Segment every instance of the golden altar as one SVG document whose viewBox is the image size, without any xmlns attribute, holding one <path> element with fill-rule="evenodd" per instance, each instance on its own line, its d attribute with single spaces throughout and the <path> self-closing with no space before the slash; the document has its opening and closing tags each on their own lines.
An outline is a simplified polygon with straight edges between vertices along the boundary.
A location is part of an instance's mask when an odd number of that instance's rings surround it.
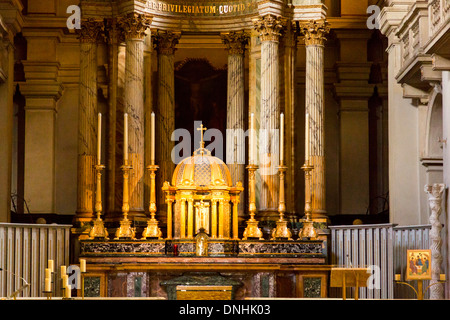
<svg viewBox="0 0 450 320">
<path fill-rule="evenodd" d="M 124 188 L 123 199 L 124 217 L 115 233 L 115 238 L 110 240 L 106 235 L 112 233 L 103 231 L 96 233 L 102 223 L 99 213 L 88 239 L 79 239 L 79 257 L 87 261 L 87 273 L 84 277 L 85 296 L 132 297 L 144 296 L 177 299 L 176 288 L 191 286 L 207 288 L 214 286 L 231 287 L 230 296 L 233 300 L 254 297 L 299 297 L 322 298 L 327 296 L 327 285 L 330 268 L 327 264 L 327 238 L 317 239 L 312 221 L 307 217 L 304 226 L 305 232 L 299 231 L 299 238 L 294 240 L 284 217 L 284 172 L 286 168 L 282 162 L 279 167 L 280 185 L 279 210 L 280 217 L 268 240 L 264 238 L 256 220 L 255 191 L 255 172 L 258 167 L 251 163 L 247 168 L 249 172 L 249 204 L 250 218 L 241 240 L 239 236 L 238 213 L 239 194 L 244 190 L 241 181 L 233 185 L 228 167 L 221 159 L 212 156 L 209 150 L 204 148 L 203 135 L 205 128 L 201 127 L 202 135 L 200 147 L 189 157 L 182 160 L 173 171 L 172 184 L 165 182 L 162 189 L 165 193 L 167 208 L 166 239 L 162 234 L 155 216 L 157 206 L 155 202 L 155 171 L 159 168 L 153 162 L 150 166 L 150 218 L 141 238 L 137 239 L 136 232 L 127 218 L 128 200 L 128 188 Z M 124 169 L 124 186 L 128 183 L 128 174 L 131 169 L 125 162 Z M 308 169 L 307 173 L 313 169 L 305 164 Z M 97 189 L 99 198 L 101 192 Z"/>
</svg>

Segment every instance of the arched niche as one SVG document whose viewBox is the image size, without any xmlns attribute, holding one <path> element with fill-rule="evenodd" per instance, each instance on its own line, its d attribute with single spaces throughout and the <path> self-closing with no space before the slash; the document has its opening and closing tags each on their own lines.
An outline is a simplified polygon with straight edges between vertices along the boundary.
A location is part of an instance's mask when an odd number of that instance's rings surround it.
<svg viewBox="0 0 450 320">
<path fill-rule="evenodd" d="M 425 153 L 427 158 L 438 159 L 442 159 L 443 155 L 442 143 L 443 131 L 442 103 L 442 93 L 435 93 L 430 101 L 429 106 L 430 106 L 427 119 L 427 131 L 426 148 Z"/>
</svg>

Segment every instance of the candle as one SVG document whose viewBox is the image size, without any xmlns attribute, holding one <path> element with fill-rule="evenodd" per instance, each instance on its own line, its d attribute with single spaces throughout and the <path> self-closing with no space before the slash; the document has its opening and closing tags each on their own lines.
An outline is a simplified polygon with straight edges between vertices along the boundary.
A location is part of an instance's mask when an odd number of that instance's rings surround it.
<svg viewBox="0 0 450 320">
<path fill-rule="evenodd" d="M 446 281 L 446 274 L 440 274 L 440 281 Z"/>
<path fill-rule="evenodd" d="M 54 273 L 54 261 L 52 260 L 48 260 L 48 267 L 52 273 L 53 271 Z"/>
<path fill-rule="evenodd" d="M 401 275 L 399 274 L 395 274 L 395 281 L 400 281 L 401 279 Z"/>
<path fill-rule="evenodd" d="M 80 271 L 82 272 L 86 272 L 86 260 L 84 259 L 80 259 Z"/>
<path fill-rule="evenodd" d="M 51 270 L 48 268 L 46 268 L 45 271 L 45 278 L 47 278 L 51 279 Z"/>
<path fill-rule="evenodd" d="M 51 278 L 47 278 L 46 276 L 45 280 L 44 291 L 49 292 L 53 291 L 51 289 Z"/>
<path fill-rule="evenodd" d="M 306 116 L 305 125 L 305 160 L 308 161 L 309 161 L 309 144 L 310 146 L 309 137 L 310 130 L 309 127 L 309 115 L 307 112 Z"/>
<path fill-rule="evenodd" d="M 254 142 L 254 113 L 251 113 L 250 129 L 249 146 L 249 164 L 254 164 Z"/>
<path fill-rule="evenodd" d="M 124 161 L 128 161 L 128 116 L 126 112 L 124 115 Z"/>
<path fill-rule="evenodd" d="M 98 115 L 98 130 L 97 147 L 97 164 L 100 165 L 101 163 L 101 120 L 102 116 L 100 112 Z"/>
<path fill-rule="evenodd" d="M 153 111 L 151 114 L 151 160 L 150 158 L 152 166 L 153 165 L 155 161 L 155 114 Z"/>
<path fill-rule="evenodd" d="M 65 291 L 65 298 L 71 298 L 71 288 L 67 286 L 64 291 Z"/>
<path fill-rule="evenodd" d="M 67 273 L 67 271 L 66 266 L 61 266 L 60 270 L 61 268 L 61 277 Z"/>
<path fill-rule="evenodd" d="M 284 160 L 284 115 L 282 112 L 280 115 L 280 164 L 283 164 Z"/>
<path fill-rule="evenodd" d="M 62 276 L 62 287 L 64 288 L 68 287 L 68 276 L 69 275 L 65 274 L 63 275 Z"/>
</svg>

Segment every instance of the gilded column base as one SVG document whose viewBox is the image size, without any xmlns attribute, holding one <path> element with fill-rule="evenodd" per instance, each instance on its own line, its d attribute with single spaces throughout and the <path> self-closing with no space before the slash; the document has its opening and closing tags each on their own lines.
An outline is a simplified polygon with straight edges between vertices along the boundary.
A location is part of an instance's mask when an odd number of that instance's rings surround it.
<svg viewBox="0 0 450 320">
<path fill-rule="evenodd" d="M 271 240 L 278 240 L 282 239 L 293 240 L 292 238 L 292 234 L 290 230 L 287 226 L 287 221 L 283 219 L 281 219 L 276 222 L 276 228 L 274 228 L 272 232 L 272 236 Z"/>
<path fill-rule="evenodd" d="M 258 221 L 254 219 L 249 219 L 247 222 L 247 226 L 243 234 L 243 240 L 251 239 L 253 238 L 257 238 L 260 240 L 264 240 L 262 231 L 258 227 Z"/>
<path fill-rule="evenodd" d="M 147 226 L 143 231 L 141 240 L 152 239 L 162 239 L 162 233 L 159 227 L 158 226 L 158 222 L 157 220 L 153 218 L 154 219 L 149 219 L 148 222 Z"/>
<path fill-rule="evenodd" d="M 93 239 L 102 239 L 107 240 L 109 235 L 107 230 L 106 229 L 102 220 L 99 216 L 94 222 L 94 226 L 91 229 L 89 234 L 89 238 L 92 240 Z"/>
<path fill-rule="evenodd" d="M 131 222 L 128 218 L 124 218 L 124 219 L 120 221 L 120 226 L 117 230 L 116 229 L 115 240 L 119 240 L 126 239 L 136 240 L 135 235 L 135 229 L 131 227 Z"/>
</svg>

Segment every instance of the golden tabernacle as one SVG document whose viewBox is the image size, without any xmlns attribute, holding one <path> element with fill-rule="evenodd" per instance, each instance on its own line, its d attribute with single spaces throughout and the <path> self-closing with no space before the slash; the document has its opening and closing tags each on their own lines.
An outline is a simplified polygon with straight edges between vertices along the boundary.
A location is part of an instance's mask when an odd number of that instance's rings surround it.
<svg viewBox="0 0 450 320">
<path fill-rule="evenodd" d="M 320 288 L 326 285 L 328 269 L 325 265 L 327 258 L 327 241 L 309 233 L 303 238 L 303 232 L 299 230 L 299 238 L 294 241 L 285 216 L 284 183 L 280 184 L 279 218 L 269 235 L 271 240 L 266 240 L 256 218 L 255 193 L 255 173 L 258 167 L 252 164 L 247 167 L 249 174 L 249 220 L 240 240 L 238 214 L 239 196 L 244 190 L 243 183 L 238 181 L 233 185 L 229 168 L 222 160 L 211 155 L 211 151 L 206 148 L 203 133 L 206 129 L 201 125 L 198 129 L 201 133 L 200 148 L 196 149 L 191 157 L 186 157 L 175 167 L 171 182 L 165 181 L 162 187 L 167 207 L 166 234 L 165 238 L 156 219 L 155 172 L 158 166 L 153 163 L 148 167 L 150 174 L 150 217 L 139 241 L 135 239 L 136 229 L 132 227 L 128 215 L 128 187 L 123 190 L 123 217 L 116 231 L 116 237 L 112 241 L 97 231 L 97 223 L 92 226 L 89 239 L 80 239 L 80 256 L 88 262 L 88 274 L 82 278 L 89 283 L 90 278 L 106 279 L 99 286 L 107 286 L 106 282 L 116 271 L 116 264 L 120 263 L 121 275 L 127 277 L 145 272 L 147 285 L 169 299 L 181 299 L 199 297 L 205 294 L 221 298 L 246 298 L 246 293 L 240 287 L 256 286 L 267 296 L 272 296 L 277 289 L 274 279 L 286 274 L 318 275 L 319 282 L 314 284 Z M 124 166 L 124 183 L 128 182 L 130 166 Z M 280 182 L 284 179 L 285 166 L 279 165 Z M 210 288 L 228 288 L 226 292 L 222 290 L 212 293 Z M 321 297 L 326 290 L 321 289 L 315 292 Z M 165 288 L 164 294 L 157 288 Z M 249 147 L 254 147 L 252 138 Z M 261 287 L 262 278 L 265 285 Z"/>
<path fill-rule="evenodd" d="M 165 182 L 162 189 L 166 195 L 167 206 L 175 206 L 167 209 L 167 221 L 174 221 L 174 229 L 172 235 L 172 228 L 168 225 L 167 238 L 182 239 L 193 239 L 194 235 L 198 233 L 201 228 L 205 229 L 212 239 L 238 239 L 238 208 L 239 194 L 243 191 L 242 182 L 238 182 L 233 187 L 230 173 L 228 167 L 221 159 L 211 156 L 211 152 L 204 147 L 203 132 L 206 128 L 201 127 L 202 135 L 200 148 L 195 151 L 192 157 L 186 158 L 177 165 L 173 174 L 172 184 Z M 168 199 L 175 199 L 174 204 Z"/>
</svg>

